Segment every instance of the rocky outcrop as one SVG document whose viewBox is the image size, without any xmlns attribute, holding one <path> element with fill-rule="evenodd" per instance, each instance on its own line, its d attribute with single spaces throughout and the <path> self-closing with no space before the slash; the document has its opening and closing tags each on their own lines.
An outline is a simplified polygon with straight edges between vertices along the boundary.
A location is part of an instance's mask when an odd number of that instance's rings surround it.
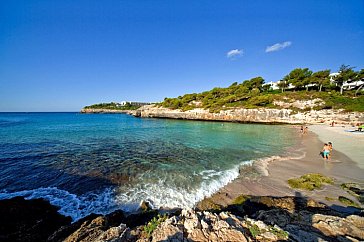
<svg viewBox="0 0 364 242">
<path fill-rule="evenodd" d="M 56 230 L 62 226 L 69 225 L 71 222 L 71 218 L 62 216 L 57 212 L 58 208 L 49 204 L 48 202 L 42 199 L 25 200 L 23 197 L 17 197 L 10 199 L 0 200 L 0 241 L 46 241 L 49 236 Z"/>
<path fill-rule="evenodd" d="M 364 113 L 354 112 L 345 112 L 342 110 L 318 110 L 320 111 L 313 110 L 305 112 L 295 112 L 290 109 L 271 109 L 267 108 L 251 109 L 238 108 L 226 110 L 222 110 L 217 113 L 211 113 L 207 110 L 197 108 L 192 110 L 184 111 L 178 109 L 174 110 L 153 105 L 146 105 L 131 113 L 132 115 L 145 118 L 167 118 L 176 119 L 199 120 L 224 121 L 236 122 L 265 123 L 286 123 L 290 124 L 313 123 L 331 123 L 334 119 L 336 123 L 346 123 L 355 124 L 359 122 L 364 122 Z"/>
<path fill-rule="evenodd" d="M 140 242 L 173 241 L 177 242 L 198 241 L 323 241 L 364 241 L 364 219 L 359 209 L 357 214 L 346 214 L 336 211 L 325 205 L 303 197 L 250 197 L 238 204 L 234 204 L 216 211 L 184 209 L 161 219 L 151 219 L 157 217 L 158 211 L 147 211 L 127 216 L 120 210 L 107 215 L 90 215 L 70 225 L 70 218 L 57 214 L 57 208 L 42 199 L 28 200 L 17 198 L 0 201 L 0 241 L 65 241 L 69 242 L 84 241 L 112 241 L 129 242 L 136 241 Z M 148 222 L 149 229 L 145 228 Z"/>
<path fill-rule="evenodd" d="M 80 113 L 88 114 L 93 113 L 97 114 L 99 113 L 116 114 L 121 114 L 119 113 L 126 114 L 134 114 L 134 111 L 132 110 L 121 110 L 105 109 L 95 109 L 85 108 L 81 110 Z"/>
</svg>

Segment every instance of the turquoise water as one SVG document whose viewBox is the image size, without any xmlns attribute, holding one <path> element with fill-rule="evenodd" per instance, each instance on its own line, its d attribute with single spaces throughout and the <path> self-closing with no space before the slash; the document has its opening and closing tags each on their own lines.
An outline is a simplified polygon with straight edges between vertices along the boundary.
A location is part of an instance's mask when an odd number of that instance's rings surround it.
<svg viewBox="0 0 364 242">
<path fill-rule="evenodd" d="M 282 154 L 286 148 L 294 143 L 294 132 L 290 127 L 284 126 L 172 120 L 160 119 L 143 119 L 121 114 L 38 113 L 0 113 L 0 199 L 8 198 L 20 195 L 30 198 L 42 197 L 61 207 L 60 213 L 72 216 L 74 221 L 91 213 L 107 213 L 119 208 L 129 211 L 135 211 L 143 200 L 149 201 L 155 208 L 164 207 L 191 207 L 197 202 L 208 196 L 238 176 L 240 166 L 258 159 L 263 159 Z"/>
</svg>

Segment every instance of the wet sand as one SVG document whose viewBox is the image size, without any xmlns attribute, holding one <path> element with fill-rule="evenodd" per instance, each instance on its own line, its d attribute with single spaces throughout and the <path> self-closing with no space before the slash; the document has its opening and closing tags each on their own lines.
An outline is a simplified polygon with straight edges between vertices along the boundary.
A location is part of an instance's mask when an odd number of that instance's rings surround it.
<svg viewBox="0 0 364 242">
<path fill-rule="evenodd" d="M 364 186 L 364 169 L 358 166 L 358 161 L 355 161 L 343 152 L 349 153 L 353 151 L 350 144 L 341 146 L 341 152 L 335 149 L 335 144 L 344 135 L 337 131 L 335 139 L 327 140 L 334 143 L 334 150 L 331 161 L 324 160 L 319 154 L 324 144 L 316 133 L 320 134 L 323 129 L 319 128 L 315 129 L 315 134 L 309 127 L 309 132 L 303 135 L 299 133 L 297 128 L 297 145 L 289 149 L 283 158 L 274 160 L 268 163 L 265 171 L 261 169 L 262 165 L 258 164 L 241 169 L 240 176 L 232 182 L 228 184 L 210 197 L 205 199 L 196 206 L 199 208 L 204 208 L 206 204 L 212 203 L 224 206 L 231 204 L 234 199 L 240 195 L 267 196 L 303 196 L 312 198 L 330 206 L 332 205 L 345 206 L 337 200 L 338 196 L 344 196 L 358 202 L 356 198 L 352 196 L 340 188 L 340 184 L 348 182 L 354 182 Z M 321 190 L 308 191 L 292 189 L 288 186 L 287 180 L 308 173 L 320 173 L 335 179 L 334 185 L 325 185 Z M 328 201 L 327 198 L 333 199 L 333 201 Z"/>
</svg>

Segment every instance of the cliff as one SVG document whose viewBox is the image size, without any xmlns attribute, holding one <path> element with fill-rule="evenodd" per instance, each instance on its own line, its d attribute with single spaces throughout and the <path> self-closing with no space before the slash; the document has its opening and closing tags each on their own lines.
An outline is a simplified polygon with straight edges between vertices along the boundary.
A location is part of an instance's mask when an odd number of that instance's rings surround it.
<svg viewBox="0 0 364 242">
<path fill-rule="evenodd" d="M 282 108 L 284 109 L 274 109 L 264 108 L 252 109 L 238 108 L 226 110 L 222 110 L 216 113 L 211 113 L 207 110 L 199 108 L 186 111 L 184 111 L 177 109 L 174 110 L 153 105 L 146 105 L 135 111 L 131 111 L 130 114 L 138 117 L 147 118 L 165 118 L 176 119 L 199 120 L 222 121 L 256 123 L 276 123 L 299 124 L 303 123 L 312 124 L 337 122 L 335 123 L 349 124 L 364 123 L 364 113 L 360 112 L 345 112 L 342 110 L 337 110 L 329 109 L 305 111 L 296 112 L 290 109 Z"/>
</svg>

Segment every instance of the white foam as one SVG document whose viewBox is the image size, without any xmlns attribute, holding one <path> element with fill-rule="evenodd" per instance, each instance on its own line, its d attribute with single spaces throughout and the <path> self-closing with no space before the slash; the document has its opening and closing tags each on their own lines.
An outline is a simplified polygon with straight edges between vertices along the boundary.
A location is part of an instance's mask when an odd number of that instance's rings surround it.
<svg viewBox="0 0 364 242">
<path fill-rule="evenodd" d="M 50 204 L 60 207 L 59 213 L 64 215 L 69 216 L 75 221 L 92 213 L 106 214 L 118 209 L 118 205 L 114 198 L 114 194 L 113 189 L 109 188 L 104 190 L 100 194 L 90 193 L 80 196 L 70 193 L 64 190 L 59 189 L 55 187 L 47 187 L 45 188 L 41 188 L 30 190 L 26 190 L 15 192 L 9 193 L 5 191 L 0 191 L 0 199 L 9 199 L 14 197 L 21 196 L 25 197 L 25 199 L 33 199 L 42 198 L 50 202 Z"/>
<path fill-rule="evenodd" d="M 153 208 L 191 208 L 195 206 L 195 204 L 202 200 L 206 197 L 210 196 L 216 192 L 221 188 L 238 177 L 239 175 L 239 167 L 242 165 L 251 164 L 251 161 L 245 161 L 240 164 L 235 166 L 231 169 L 224 171 L 206 170 L 199 173 L 202 179 L 201 185 L 196 188 L 188 187 L 184 189 L 178 187 L 173 184 L 169 184 L 165 179 L 160 179 L 154 183 L 146 184 L 140 183 L 128 189 L 127 192 L 119 192 L 116 198 L 119 203 L 128 204 L 134 204 L 138 206 L 141 200 L 149 201 L 149 202 Z M 134 210 L 138 207 L 133 206 L 130 206 L 128 211 Z"/>
<path fill-rule="evenodd" d="M 42 198 L 46 199 L 52 204 L 60 207 L 59 213 L 72 217 L 74 222 L 92 213 L 102 214 L 106 214 L 121 208 L 124 212 L 134 212 L 139 209 L 141 200 L 148 201 L 153 208 L 193 208 L 197 203 L 205 198 L 210 196 L 239 176 L 239 168 L 243 165 L 258 165 L 265 168 L 267 163 L 273 160 L 279 160 L 284 158 L 277 156 L 273 156 L 253 161 L 244 161 L 230 169 L 224 171 L 212 170 L 206 170 L 194 175 L 198 176 L 201 183 L 197 186 L 195 184 L 179 186 L 172 182 L 167 181 L 168 174 L 165 178 L 160 178 L 154 182 L 150 181 L 146 184 L 146 181 L 141 178 L 140 182 L 135 184 L 124 185 L 118 188 L 109 188 L 97 193 L 89 193 L 79 196 L 54 187 L 41 188 L 9 193 L 4 190 L 0 192 L 0 199 L 7 199 L 18 196 L 22 196 L 27 199 Z M 172 174 L 168 180 L 174 181 Z"/>
</svg>

